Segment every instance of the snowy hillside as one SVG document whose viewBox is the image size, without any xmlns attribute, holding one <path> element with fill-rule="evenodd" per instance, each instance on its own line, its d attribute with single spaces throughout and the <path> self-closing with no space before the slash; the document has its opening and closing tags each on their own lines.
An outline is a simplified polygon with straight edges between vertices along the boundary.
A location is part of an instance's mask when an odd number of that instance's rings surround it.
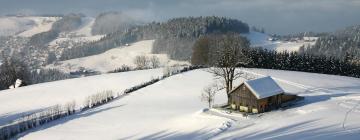
<svg viewBox="0 0 360 140">
<path fill-rule="evenodd" d="M 63 32 L 54 40 L 49 43 L 49 48 L 54 51 L 56 52 L 56 54 L 60 55 L 64 49 L 80 46 L 83 44 L 100 40 L 105 35 L 92 35 L 91 33 L 91 29 L 94 23 L 95 19 L 91 17 L 82 17 L 81 20 L 81 25 L 76 29 L 72 31 L 67 32 Z"/>
<path fill-rule="evenodd" d="M 126 65 L 134 67 L 134 60 L 136 56 L 144 55 L 147 56 L 155 56 L 159 58 L 161 65 L 187 64 L 187 62 L 175 61 L 168 58 L 166 54 L 151 54 L 151 50 L 153 45 L 154 40 L 146 40 L 144 41 L 140 41 L 129 45 L 131 46 L 125 46 L 112 49 L 105 52 L 101 54 L 81 58 L 73 59 L 65 61 L 57 62 L 60 63 L 56 65 L 52 64 L 46 67 L 51 68 L 55 68 L 60 69 L 66 72 L 75 71 L 82 67 L 102 72 L 106 72 L 114 70 L 122 66 L 122 65 Z"/>
<path fill-rule="evenodd" d="M 18 36 L 29 37 L 30 37 L 36 34 L 48 31 L 50 30 L 54 22 L 60 19 L 60 17 L 25 17 L 28 19 L 32 19 L 30 20 L 34 21 L 35 25 L 31 28 L 30 29 L 25 31 L 18 34 Z"/>
<path fill-rule="evenodd" d="M 245 34 L 242 35 L 248 38 L 250 42 L 252 47 L 262 47 L 269 50 L 283 51 L 287 51 L 291 52 L 294 51 L 298 51 L 300 47 L 304 45 L 305 46 L 314 45 L 315 43 L 315 41 L 313 41 L 307 42 L 303 40 L 297 41 L 269 41 L 270 36 L 266 34 L 258 32 L 252 31 L 249 32 L 251 33 Z"/>
<path fill-rule="evenodd" d="M 24 135 L 21 139 L 144 139 L 255 139 L 340 139 L 357 139 L 360 135 L 360 105 L 360 80 L 355 78 L 298 72 L 257 69 L 246 69 L 247 72 L 260 76 L 271 75 L 286 92 L 298 94 L 305 97 L 303 101 L 290 108 L 247 117 L 235 113 L 229 114 L 215 110 L 208 112 L 201 112 L 207 104 L 200 102 L 200 94 L 204 87 L 211 83 L 213 79 L 212 75 L 202 70 L 195 70 L 171 77 L 135 92 L 123 98 L 93 109 L 53 122 Z M 224 103 L 226 98 L 223 93 L 218 93 L 216 103 Z M 25 91 L 30 91 L 34 88 L 28 87 Z M 82 91 L 83 87 L 79 87 L 77 91 Z M 12 100 L 20 100 L 18 97 Z M 34 91 L 28 94 L 35 94 Z"/>
<path fill-rule="evenodd" d="M 153 70 L 128 72 L 113 74 L 102 75 L 79 78 L 46 83 L 33 85 L 9 90 L 0 91 L 0 100 L 1 104 L 0 109 L 0 125 L 8 122 L 9 121 L 22 116 L 22 115 L 27 114 L 41 110 L 46 108 L 52 106 L 59 104 L 64 104 L 68 102 L 76 101 L 77 106 L 81 106 L 86 97 L 107 90 L 112 90 L 115 92 L 121 92 L 126 89 L 157 77 L 162 76 L 162 69 L 155 69 Z"/>
<path fill-rule="evenodd" d="M 360 79 L 347 77 L 336 76 L 298 72 L 252 69 L 251 72 L 255 72 L 261 75 L 269 75 L 274 77 L 285 90 L 286 92 L 295 93 L 305 97 L 304 101 L 293 107 L 285 110 L 281 110 L 263 114 L 259 117 L 241 118 L 237 120 L 236 125 L 213 139 L 230 139 L 234 138 L 241 139 L 251 139 L 255 140 L 260 139 L 318 139 L 322 139 L 326 140 L 333 139 L 357 139 L 360 135 L 360 118 L 358 117 L 360 114 L 360 86 L 359 88 Z"/>
<path fill-rule="evenodd" d="M 29 37 L 35 34 L 43 32 L 50 30 L 52 25 L 55 21 L 59 19 L 60 18 L 54 17 L 0 17 L 0 36 L 4 36 L 17 35 L 25 37 Z"/>
<path fill-rule="evenodd" d="M 7 36 L 14 35 L 18 33 L 29 29 L 35 26 L 35 22 L 31 20 L 22 18 L 12 17 L 1 17 L 0 20 L 0 36 Z"/>
</svg>

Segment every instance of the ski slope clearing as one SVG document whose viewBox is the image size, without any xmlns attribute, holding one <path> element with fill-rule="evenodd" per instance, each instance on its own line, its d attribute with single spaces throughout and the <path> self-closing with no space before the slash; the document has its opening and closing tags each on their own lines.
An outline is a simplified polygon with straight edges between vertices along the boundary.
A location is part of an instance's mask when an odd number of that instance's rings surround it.
<svg viewBox="0 0 360 140">
<path fill-rule="evenodd" d="M 48 107 L 53 106 L 59 104 L 65 104 L 69 102 L 75 101 L 77 106 L 80 107 L 83 103 L 87 96 L 93 95 L 99 92 L 107 90 L 112 90 L 116 93 L 121 92 L 126 89 L 150 80 L 157 77 L 162 76 L 162 69 L 153 69 L 155 70 L 140 71 L 136 71 L 112 74 L 101 75 L 85 77 L 46 83 L 17 88 L 8 90 L 0 91 L 0 100 L 1 104 L 0 109 L 0 125 L 1 125 L 24 115 L 39 111 Z"/>
<path fill-rule="evenodd" d="M 131 46 L 124 46 L 112 49 L 105 52 L 101 54 L 80 58 L 58 62 L 61 63 L 56 65 L 52 64 L 46 67 L 51 68 L 56 68 L 62 70 L 66 72 L 75 71 L 82 67 L 93 70 L 102 72 L 106 72 L 114 70 L 124 65 L 129 65 L 127 66 L 135 67 L 134 62 L 135 57 L 142 55 L 152 57 L 150 56 L 155 56 L 159 58 L 161 65 L 188 64 L 188 62 L 185 62 L 170 60 L 166 54 L 151 54 L 151 52 L 154 40 L 147 40 L 141 41 L 129 45 Z"/>
<path fill-rule="evenodd" d="M 252 47 L 261 47 L 270 50 L 275 50 L 280 52 L 283 51 L 293 52 L 294 51 L 298 51 L 301 46 L 310 46 L 315 44 L 315 41 L 309 41 L 307 42 L 303 40 L 297 41 L 293 41 L 289 42 L 285 41 L 269 41 L 270 36 L 266 34 L 258 32 L 250 31 L 250 33 L 246 34 L 244 34 L 242 35 L 248 38 L 250 42 Z"/>
<path fill-rule="evenodd" d="M 298 72 L 258 69 L 246 69 L 246 72 L 260 76 L 271 75 L 286 92 L 297 94 L 306 98 L 302 101 L 288 109 L 274 111 L 247 117 L 235 113 L 229 114 L 214 110 L 209 111 L 214 113 L 201 112 L 206 107 L 206 103 L 201 103 L 199 97 L 203 88 L 214 81 L 212 75 L 202 70 L 196 70 L 176 75 L 132 93 L 125 97 L 100 107 L 48 124 L 25 135 L 20 139 L 255 139 L 350 139 L 358 139 L 360 135 L 360 104 L 360 79 L 355 78 Z M 216 103 L 224 103 L 226 98 L 223 93 L 219 93 L 216 99 Z M 240 79 L 237 83 L 244 80 Z"/>
</svg>

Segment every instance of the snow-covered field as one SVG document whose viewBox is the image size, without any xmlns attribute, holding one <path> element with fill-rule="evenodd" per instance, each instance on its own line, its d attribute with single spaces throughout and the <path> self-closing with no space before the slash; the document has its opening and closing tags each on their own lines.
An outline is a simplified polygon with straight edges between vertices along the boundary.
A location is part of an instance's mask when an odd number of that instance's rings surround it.
<svg viewBox="0 0 360 140">
<path fill-rule="evenodd" d="M 360 135 L 360 79 L 355 78 L 298 72 L 252 69 L 248 71 L 260 74 L 273 76 L 284 89 L 286 92 L 295 93 L 305 97 L 305 100 L 292 108 L 266 113 L 259 117 L 252 117 L 248 119 L 239 119 L 233 127 L 213 139 L 254 139 L 252 140 L 262 139 L 322 139 L 326 140 L 331 139 L 358 139 Z"/>
<path fill-rule="evenodd" d="M 56 65 L 52 64 L 46 67 L 51 68 L 56 68 L 62 70 L 66 72 L 78 70 L 80 66 L 81 67 L 98 71 L 102 72 L 106 72 L 114 70 L 124 65 L 128 65 L 129 66 L 134 67 L 134 60 L 136 56 L 144 55 L 149 57 L 154 56 L 158 57 L 160 61 L 161 65 L 187 64 L 189 62 L 185 62 L 170 60 L 166 54 L 151 54 L 151 50 L 153 45 L 154 40 L 147 40 L 141 41 L 129 45 L 131 46 L 124 46 L 112 49 L 105 52 L 101 54 L 69 60 L 58 62 L 61 63 Z"/>
<path fill-rule="evenodd" d="M 112 90 L 115 92 L 121 92 L 126 89 L 157 77 L 162 76 L 162 69 L 153 69 L 155 70 L 140 71 L 136 71 L 112 74 L 100 75 L 59 81 L 40 84 L 33 85 L 19 88 L 0 91 L 0 100 L 1 104 L 0 109 L 0 125 L 8 122 L 9 121 L 22 116 L 22 115 L 38 111 L 45 108 L 59 104 L 63 105 L 69 102 L 76 101 L 77 105 L 80 106 L 82 105 L 86 97 L 107 90 Z"/>
<path fill-rule="evenodd" d="M 250 41 L 252 47 L 262 47 L 269 50 L 275 50 L 280 52 L 283 51 L 293 52 L 294 51 L 298 51 L 301 46 L 310 46 L 315 44 L 315 41 L 311 41 L 307 42 L 303 40 L 297 41 L 288 42 L 286 41 L 269 41 L 270 36 L 266 34 L 258 32 L 250 31 L 251 32 L 247 34 L 243 34 L 243 36 L 247 37 Z"/>
<path fill-rule="evenodd" d="M 360 104 L 360 79 L 355 78 L 298 72 L 258 69 L 246 69 L 247 72 L 260 76 L 269 75 L 273 77 L 286 92 L 298 94 L 306 99 L 290 108 L 247 117 L 235 113 L 229 114 L 214 110 L 210 113 L 202 112 L 207 104 L 200 102 L 200 96 L 202 89 L 213 81 L 212 75 L 203 70 L 196 70 L 173 76 L 150 86 L 134 92 L 129 95 L 99 107 L 56 121 L 34 130 L 34 132 L 24 134 L 20 139 L 341 139 L 358 139 L 360 135 L 360 106 L 356 106 Z M 87 87 L 83 86 L 78 87 L 72 82 L 67 80 L 52 83 L 65 83 L 77 87 L 76 91 L 90 91 L 86 88 L 96 88 L 95 85 Z M 37 85 L 16 89 L 31 96 L 38 93 L 30 91 L 36 89 Z M 224 94 L 218 93 L 216 103 L 224 103 L 226 98 Z M 24 102 L 20 95 L 12 98 L 5 98 L 19 103 Z M 108 88 L 115 86 L 111 78 L 104 78 L 101 83 L 111 83 Z M 57 88 L 53 88 L 41 86 L 43 91 L 53 91 L 60 94 Z M 13 107 L 20 111 L 22 107 L 28 108 L 27 103 L 23 106 L 17 105 Z M 87 82 L 87 78 L 81 78 L 77 82 Z M 146 73 L 158 73 L 154 71 L 142 71 Z M 0 100 L 3 96 L 4 92 L 0 92 Z M 10 105 L 4 105 L 6 110 Z M 119 82 L 119 86 L 125 83 Z M 96 87 L 103 87 L 101 84 Z M 34 102 L 30 106 L 38 103 Z"/>
</svg>

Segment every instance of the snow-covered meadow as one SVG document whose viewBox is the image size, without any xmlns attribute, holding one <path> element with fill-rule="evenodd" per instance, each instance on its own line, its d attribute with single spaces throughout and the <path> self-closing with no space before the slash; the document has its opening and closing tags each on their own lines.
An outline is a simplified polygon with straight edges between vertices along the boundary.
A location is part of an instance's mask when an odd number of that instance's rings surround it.
<svg viewBox="0 0 360 140">
<path fill-rule="evenodd" d="M 151 79 L 159 77 L 163 75 L 162 69 L 153 69 L 155 70 L 140 71 L 136 71 L 112 74 L 100 75 L 59 81 L 33 85 L 14 89 L 5 90 L 0 92 L 0 100 L 1 104 L 0 109 L 0 126 L 10 121 L 23 116 L 24 115 L 29 114 L 40 111 L 47 108 L 58 104 L 62 105 L 70 102 L 75 101 L 78 107 L 82 105 L 86 98 L 87 97 L 106 90 L 111 90 L 117 93 L 121 93 L 126 89 L 140 84 Z"/>
<path fill-rule="evenodd" d="M 337 139 L 341 138 L 356 139 L 360 136 L 360 106 L 356 106 L 360 103 L 360 80 L 356 78 L 299 72 L 259 69 L 245 69 L 246 72 L 259 76 L 272 76 L 286 92 L 298 94 L 306 99 L 289 108 L 246 117 L 235 113 L 229 114 L 216 110 L 205 112 L 201 111 L 206 107 L 206 103 L 200 102 L 200 95 L 204 87 L 212 83 L 214 79 L 210 73 L 200 69 L 169 77 L 157 83 L 134 92 L 129 95 L 99 107 L 82 112 L 50 123 L 22 135 L 20 139 Z M 109 83 L 108 89 L 114 86 L 113 75 L 101 75 L 104 84 Z M 219 93 L 216 98 L 216 103 L 220 104 L 226 102 L 226 97 L 223 93 Z M 35 85 L 12 90 L 27 91 L 37 89 Z M 72 80 L 85 81 L 98 78 L 92 77 L 86 77 Z M 90 87 L 81 86 L 75 91 L 88 91 Z M 159 70 L 145 70 L 140 73 L 159 73 Z M 59 81 L 59 83 L 75 84 L 69 80 Z M 14 107 L 14 111 L 21 112 L 21 108 Z M 42 107 L 34 103 L 29 106 L 37 105 L 32 109 Z M 57 89 L 43 87 L 50 91 Z M 116 86 L 123 85 L 120 81 Z M 16 97 L 13 102 L 17 100 L 22 101 Z M 121 73 L 127 75 L 133 73 Z M 0 94 L 0 100 L 4 96 Z M 237 83 L 242 82 L 241 78 Z M 34 94 L 35 98 L 39 96 Z M 28 93 L 35 94 L 35 92 Z"/>
<path fill-rule="evenodd" d="M 58 64 L 53 64 L 46 66 L 49 68 L 56 68 L 66 72 L 75 71 L 82 67 L 93 70 L 103 72 L 108 72 L 120 67 L 123 65 L 126 65 L 131 67 L 135 67 L 134 61 L 136 56 L 146 56 L 150 57 L 155 56 L 159 58 L 160 64 L 163 66 L 180 64 L 179 65 L 185 64 L 189 64 L 188 62 L 171 60 L 166 54 L 152 54 L 151 51 L 153 46 L 154 40 L 145 40 L 143 41 L 136 42 L 128 46 L 124 46 L 112 49 L 100 54 L 91 56 L 74 59 L 63 61 L 58 62 Z"/>
</svg>

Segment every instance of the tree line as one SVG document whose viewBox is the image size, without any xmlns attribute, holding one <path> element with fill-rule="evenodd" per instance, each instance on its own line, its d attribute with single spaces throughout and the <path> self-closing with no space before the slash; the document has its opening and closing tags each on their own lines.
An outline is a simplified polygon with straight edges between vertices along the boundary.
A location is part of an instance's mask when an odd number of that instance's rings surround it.
<svg viewBox="0 0 360 140">
<path fill-rule="evenodd" d="M 81 57 L 98 54 L 102 53 L 110 49 L 123 45 L 141 40 L 155 39 L 154 46 L 152 52 L 155 53 L 164 53 L 169 55 L 171 59 L 180 60 L 189 60 L 192 52 L 192 46 L 199 37 L 207 34 L 216 33 L 226 33 L 228 32 L 245 33 L 249 32 L 249 28 L 247 24 L 239 20 L 221 17 L 211 16 L 205 17 L 188 17 L 171 19 L 165 22 L 154 22 L 144 25 L 131 27 L 107 34 L 104 38 L 98 41 L 86 44 L 82 46 L 72 48 L 64 51 L 60 59 L 65 60 Z"/>
<path fill-rule="evenodd" d="M 15 84 L 17 80 L 21 80 L 22 81 L 20 86 L 24 86 L 34 84 L 47 82 L 66 79 L 71 78 L 69 74 L 67 74 L 55 69 L 40 69 L 32 70 L 28 67 L 29 66 L 20 60 L 12 58 L 5 58 L 0 66 L 0 90 L 8 89 L 11 86 Z"/>
<path fill-rule="evenodd" d="M 301 53 L 305 53 L 315 55 L 325 55 L 331 57 L 335 57 L 338 59 L 344 59 L 346 58 L 348 54 L 352 55 L 352 61 L 355 61 L 356 63 L 360 63 L 360 25 L 356 26 L 354 26 L 348 27 L 343 30 L 339 30 L 339 31 L 322 36 L 317 40 L 315 45 L 310 47 L 302 47 L 300 50 Z"/>
<path fill-rule="evenodd" d="M 250 48 L 245 38 L 235 34 L 224 36 L 222 35 L 214 35 L 206 36 L 199 38 L 193 47 L 193 52 L 191 62 L 194 65 L 216 66 L 218 67 L 229 66 L 237 65 L 237 67 L 261 68 L 272 69 L 298 71 L 317 73 L 329 74 L 347 76 L 356 77 L 360 78 L 360 66 L 358 62 L 354 61 L 354 55 L 346 52 L 343 57 L 339 58 L 334 56 L 320 55 L 321 54 L 315 55 L 310 53 L 296 52 L 279 52 L 272 50 L 268 50 L 261 48 Z M 230 48 L 231 51 L 224 52 L 228 43 L 239 48 L 241 52 L 234 54 L 235 50 Z M 236 45 L 235 42 L 243 42 L 242 45 Z M 231 55 L 239 55 L 236 57 Z"/>
<path fill-rule="evenodd" d="M 256 48 L 254 49 L 249 49 L 244 53 L 249 60 L 246 66 L 247 67 L 259 68 L 272 69 L 284 70 L 299 71 L 317 73 L 337 75 L 348 76 L 360 78 L 360 64 L 352 62 L 353 58 L 348 52 L 345 56 L 343 60 L 336 57 L 323 55 L 316 55 L 304 53 L 292 52 L 277 52 L 272 50 L 268 50 L 260 48 Z"/>
</svg>

